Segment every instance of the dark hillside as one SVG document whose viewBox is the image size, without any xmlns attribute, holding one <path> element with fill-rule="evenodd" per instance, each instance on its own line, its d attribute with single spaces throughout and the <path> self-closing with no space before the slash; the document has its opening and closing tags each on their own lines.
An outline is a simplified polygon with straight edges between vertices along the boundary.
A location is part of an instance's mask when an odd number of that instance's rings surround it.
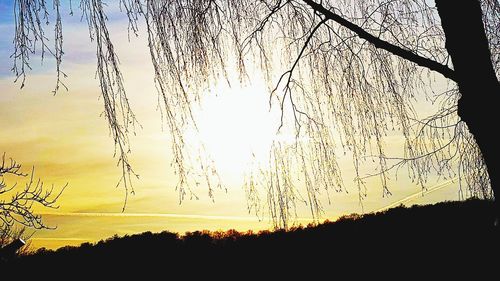
<svg viewBox="0 0 500 281">
<path fill-rule="evenodd" d="M 2 271 L 37 275 L 40 271 L 56 277 L 65 276 L 70 280 L 78 276 L 101 277 L 108 275 L 113 277 L 158 276 L 153 280 L 190 279 L 197 277 L 247 280 L 253 277 L 265 280 L 275 276 L 279 281 L 286 277 L 306 276 L 307 281 L 318 275 L 330 276 L 329 280 L 336 280 L 335 276 L 347 276 L 349 281 L 366 277 L 370 280 L 384 278 L 406 280 L 421 277 L 427 279 L 434 277 L 464 277 L 472 273 L 479 280 L 478 275 L 485 276 L 498 275 L 500 269 L 499 232 L 494 226 L 491 214 L 492 202 L 476 200 L 462 202 L 450 202 L 409 208 L 399 207 L 380 213 L 361 216 L 353 215 L 344 217 L 335 222 L 326 222 L 317 226 L 293 229 L 289 231 L 263 232 L 256 234 L 229 231 L 224 233 L 194 232 L 181 236 L 168 232 L 154 234 L 149 232 L 123 237 L 115 237 L 93 244 L 84 244 L 79 247 L 68 247 L 53 251 L 39 251 L 33 255 L 21 257 L 2 265 Z"/>
</svg>

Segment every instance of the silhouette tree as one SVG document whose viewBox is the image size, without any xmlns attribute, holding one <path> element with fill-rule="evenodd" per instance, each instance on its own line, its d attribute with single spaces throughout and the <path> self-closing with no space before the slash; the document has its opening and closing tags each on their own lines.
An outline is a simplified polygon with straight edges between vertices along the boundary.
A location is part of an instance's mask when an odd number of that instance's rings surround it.
<svg viewBox="0 0 500 281">
<path fill-rule="evenodd" d="M 430 174 L 460 178 L 460 189 L 467 196 L 490 198 L 499 194 L 498 171 L 500 164 L 491 123 L 496 107 L 494 100 L 500 91 L 498 79 L 500 64 L 500 3 L 496 0 L 367 0 L 305 0 L 179 1 L 120 0 L 121 9 L 127 16 L 129 34 L 138 34 L 145 29 L 163 115 L 172 135 L 173 165 L 179 178 L 178 188 L 181 200 L 189 190 L 189 159 L 185 147 L 184 128 L 189 124 L 196 124 L 190 106 L 199 99 L 203 89 L 221 79 L 228 79 L 228 66 L 237 66 L 242 83 L 251 79 L 253 65 L 258 65 L 268 83 L 270 94 L 270 106 L 276 104 L 283 110 L 280 127 L 293 128 L 297 137 L 293 145 L 276 141 L 270 153 L 270 164 L 257 174 L 250 174 L 246 186 L 250 209 L 259 210 L 261 201 L 266 203 L 277 227 L 286 227 L 293 215 L 297 201 L 304 201 L 310 206 L 313 217 L 318 217 L 322 211 L 319 195 L 324 192 L 345 190 L 337 159 L 339 153 L 351 154 L 360 200 L 366 196 L 365 176 L 359 168 L 370 159 L 376 161 L 378 169 L 375 175 L 380 177 L 383 195 L 390 194 L 387 180 L 390 172 L 405 167 L 413 180 L 424 189 Z M 134 175 L 127 157 L 129 150 L 128 136 L 135 123 L 135 117 L 128 102 L 118 61 L 108 29 L 104 3 L 100 0 L 80 0 L 80 7 L 89 27 L 90 37 L 96 44 L 97 71 L 105 108 L 105 115 L 116 146 L 126 192 L 133 191 L 130 187 L 130 175 Z M 57 63 L 56 92 L 64 79 L 61 64 L 63 57 L 63 36 L 59 1 L 53 1 L 55 15 L 51 16 L 44 0 L 15 0 L 16 31 L 13 71 L 24 85 L 30 54 L 38 50 L 51 52 Z M 392 131 L 398 132 L 404 140 L 404 155 L 400 157 L 387 156 L 385 140 Z M 418 116 L 414 108 L 415 98 L 423 93 L 429 102 L 439 106 L 439 110 L 426 117 Z M 55 21 L 54 48 L 49 48 L 44 21 Z M 303 200 L 292 175 L 296 171 L 300 175 L 308 195 Z M 266 200 L 261 200 L 259 185 L 266 190 Z M 500 209 L 497 202 L 497 218 Z"/>
<path fill-rule="evenodd" d="M 44 182 L 34 179 L 34 168 L 28 178 L 29 179 L 24 187 L 19 187 L 15 184 L 9 186 L 4 179 L 10 175 L 14 177 L 25 177 L 29 176 L 21 171 L 21 165 L 12 159 L 6 160 L 4 153 L 0 165 L 0 247 L 8 243 L 13 239 L 25 237 L 25 228 L 38 229 L 45 229 L 49 228 L 43 221 L 41 215 L 35 213 L 33 206 L 38 205 L 50 208 L 59 208 L 55 203 L 64 190 L 65 186 L 56 194 L 53 185 L 50 189 L 44 188 Z"/>
</svg>

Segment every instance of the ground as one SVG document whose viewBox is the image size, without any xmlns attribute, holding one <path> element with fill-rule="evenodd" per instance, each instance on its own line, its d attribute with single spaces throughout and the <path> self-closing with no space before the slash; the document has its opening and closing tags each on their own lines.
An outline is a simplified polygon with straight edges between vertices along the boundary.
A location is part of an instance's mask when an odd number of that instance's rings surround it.
<svg viewBox="0 0 500 281">
<path fill-rule="evenodd" d="M 3 273 L 25 276 L 32 275 L 36 277 L 49 276 L 53 278 L 99 277 L 97 281 L 109 275 L 114 280 L 118 278 L 148 280 L 148 276 L 155 276 L 155 280 L 184 279 L 244 279 L 297 278 L 304 276 L 309 281 L 318 276 L 325 276 L 332 280 L 359 279 L 375 280 L 384 279 L 414 280 L 418 277 L 428 279 L 460 277 L 462 279 L 470 276 L 476 280 L 491 279 L 498 274 L 500 264 L 498 259 L 500 230 L 493 226 L 492 202 L 479 200 L 470 200 L 462 202 L 448 202 L 424 206 L 415 206 L 410 208 L 398 207 L 382 213 L 346 216 L 335 222 L 327 222 L 314 226 L 294 228 L 288 231 L 262 232 L 257 234 L 232 231 L 215 233 L 203 232 L 188 233 L 183 236 L 168 232 L 154 234 L 149 232 L 123 237 L 114 237 L 95 244 L 84 244 L 79 247 L 68 247 L 53 251 L 40 250 L 32 255 L 19 257 L 7 263 L 0 264 Z"/>
</svg>

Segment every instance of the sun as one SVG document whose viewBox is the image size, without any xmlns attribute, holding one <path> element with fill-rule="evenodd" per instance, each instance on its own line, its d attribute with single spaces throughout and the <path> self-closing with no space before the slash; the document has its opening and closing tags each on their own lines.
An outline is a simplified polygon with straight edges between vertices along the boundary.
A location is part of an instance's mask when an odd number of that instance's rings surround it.
<svg viewBox="0 0 500 281">
<path fill-rule="evenodd" d="M 226 83 L 222 83 L 212 88 L 203 97 L 199 107 L 194 110 L 194 114 L 197 124 L 199 138 L 203 144 L 206 152 L 214 162 L 221 176 L 236 180 L 241 180 L 250 166 L 255 164 L 264 165 L 268 162 L 268 155 L 273 142 L 279 136 L 278 132 L 280 112 L 278 108 L 269 108 L 269 92 L 264 83 L 260 82 L 247 85 L 236 84 L 230 86 Z"/>
</svg>

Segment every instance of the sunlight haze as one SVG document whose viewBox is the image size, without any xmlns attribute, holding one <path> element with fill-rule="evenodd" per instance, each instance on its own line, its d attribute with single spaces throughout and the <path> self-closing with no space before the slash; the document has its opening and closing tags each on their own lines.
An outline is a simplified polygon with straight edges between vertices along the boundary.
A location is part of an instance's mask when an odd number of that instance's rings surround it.
<svg viewBox="0 0 500 281">
<path fill-rule="evenodd" d="M 193 128 L 185 133 L 194 164 L 200 152 L 214 162 L 221 178 L 222 186 L 214 189 L 214 198 L 210 198 L 204 182 L 191 186 L 197 198 L 188 196 L 181 204 L 176 190 L 177 178 L 172 169 L 171 139 L 158 109 L 158 96 L 154 83 L 153 69 L 144 34 L 140 33 L 138 38 L 128 34 L 126 20 L 110 2 L 110 33 L 120 59 L 127 93 L 140 125 L 130 137 L 131 148 L 130 161 L 139 178 L 132 181 L 135 194 L 129 196 L 125 211 L 121 213 L 124 202 L 124 189 L 117 184 L 121 175 L 114 153 L 114 147 L 103 113 L 103 103 L 95 73 L 95 47 L 88 37 L 87 23 L 81 22 L 78 8 L 72 18 L 64 12 L 65 54 L 62 66 L 68 77 L 64 81 L 70 90 L 61 89 L 56 95 L 51 93 L 55 85 L 55 72 L 53 59 L 47 55 L 42 65 L 39 57 L 30 58 L 33 70 L 29 72 L 25 87 L 21 89 L 12 72 L 12 41 L 14 28 L 12 20 L 12 1 L 0 1 L 0 125 L 2 129 L 0 151 L 23 165 L 23 171 L 28 172 L 34 167 L 35 178 L 41 178 L 47 186 L 54 185 L 55 190 L 69 184 L 59 201 L 59 209 L 36 208 L 36 212 L 44 214 L 45 223 L 57 229 L 36 231 L 31 240 L 34 247 L 54 248 L 107 238 L 115 234 L 122 235 L 151 231 L 156 232 L 166 230 L 182 233 L 186 231 L 232 229 L 244 231 L 268 229 L 272 227 L 265 209 L 259 216 L 248 212 L 243 184 L 249 170 L 269 164 L 269 151 L 274 140 L 293 142 L 295 136 L 285 128 L 278 133 L 281 111 L 277 103 L 269 103 L 269 88 L 259 74 L 240 84 L 238 74 L 233 71 L 229 72 L 230 85 L 223 79 L 213 82 L 194 109 L 199 135 Z M 377 179 L 368 179 L 369 194 L 361 206 L 353 180 L 352 160 L 348 154 L 339 161 L 348 192 L 332 193 L 323 196 L 324 212 L 322 219 L 334 219 L 344 214 L 375 211 L 399 203 L 411 205 L 459 199 L 457 183 L 450 179 L 430 178 L 428 193 L 422 196 L 422 190 L 408 179 L 405 171 L 400 172 L 396 183 L 390 185 L 393 196 L 383 197 Z M 298 205 L 298 223 L 306 224 L 312 220 L 307 206 Z M 390 136 L 392 154 L 401 153 L 400 136 Z M 423 102 L 417 109 L 423 113 L 428 110 Z M 22 186 L 26 178 L 17 179 L 18 185 Z"/>
</svg>

